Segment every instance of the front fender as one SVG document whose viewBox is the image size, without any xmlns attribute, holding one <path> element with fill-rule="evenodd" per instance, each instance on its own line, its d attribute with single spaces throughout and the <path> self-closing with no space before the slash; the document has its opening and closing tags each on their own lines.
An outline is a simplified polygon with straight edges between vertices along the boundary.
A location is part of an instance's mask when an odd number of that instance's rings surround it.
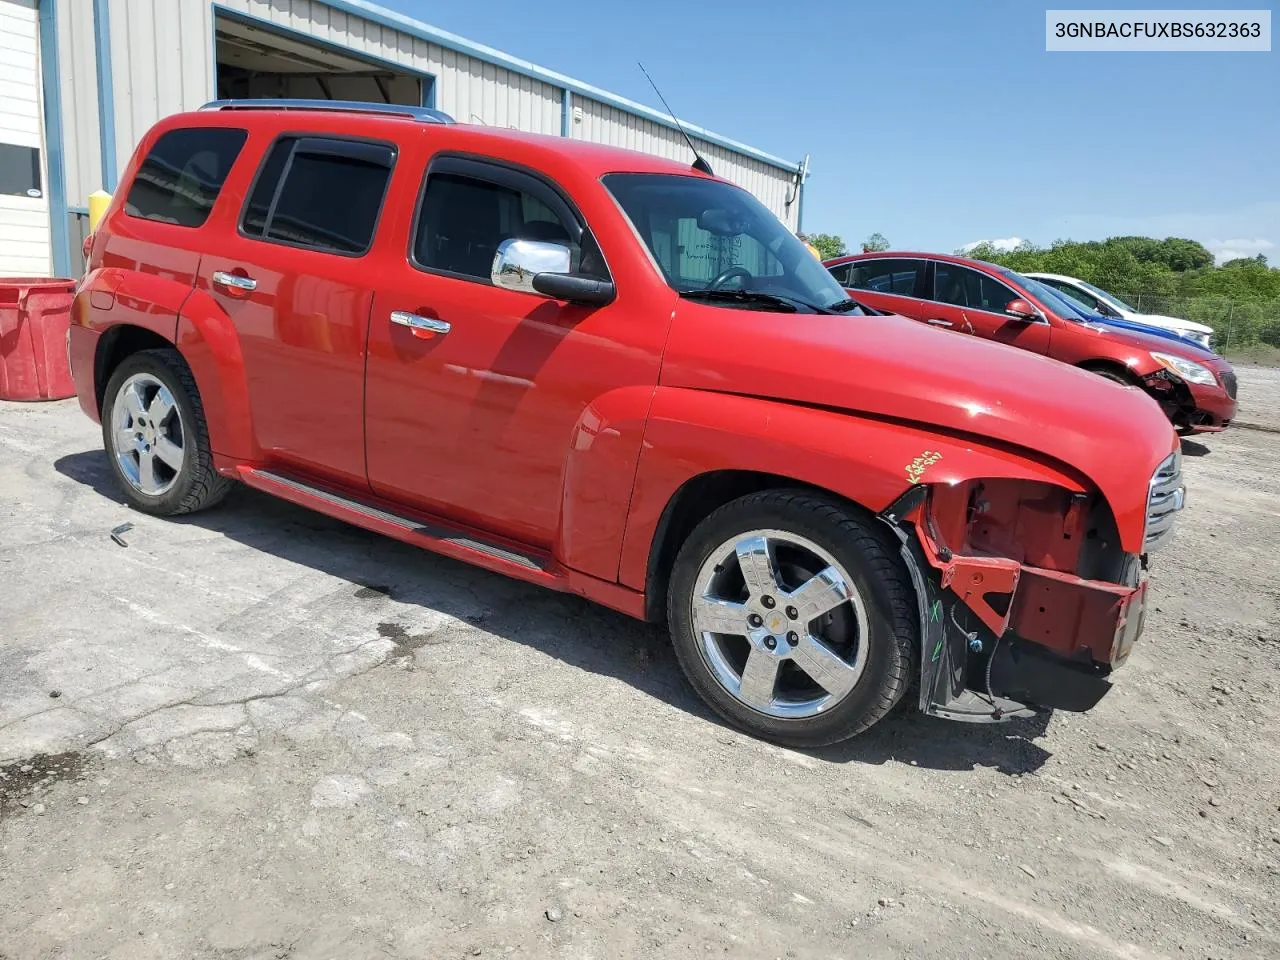
<svg viewBox="0 0 1280 960">
<path fill-rule="evenodd" d="M 1092 488 L 1076 471 L 1029 451 L 1017 450 L 912 424 L 870 418 L 808 406 L 701 390 L 660 387 L 654 395 L 639 461 L 624 540 L 618 579 L 631 589 L 645 590 L 653 541 L 665 508 L 684 484 L 701 475 L 717 471 L 748 471 L 782 476 L 835 493 L 879 514 L 911 487 L 923 483 L 956 483 L 967 479 L 995 477 L 1039 481 L 1082 492 Z"/>
<path fill-rule="evenodd" d="M 206 418 L 211 447 L 214 453 L 238 462 L 261 460 L 261 451 L 253 432 L 249 393 L 239 336 L 232 320 L 219 303 L 205 289 L 192 290 L 177 324 L 177 344 L 194 374 L 199 387 Z"/>
</svg>

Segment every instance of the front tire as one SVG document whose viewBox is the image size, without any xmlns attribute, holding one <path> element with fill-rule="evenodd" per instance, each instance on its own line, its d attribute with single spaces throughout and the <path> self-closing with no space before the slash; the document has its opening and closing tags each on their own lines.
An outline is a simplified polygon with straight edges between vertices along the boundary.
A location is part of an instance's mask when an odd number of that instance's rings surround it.
<svg viewBox="0 0 1280 960">
<path fill-rule="evenodd" d="M 892 709 L 911 685 L 919 644 L 918 614 L 906 568 L 873 524 L 834 499 L 795 490 L 772 490 L 746 496 L 717 509 L 694 530 L 677 555 L 668 596 L 668 619 L 676 654 L 693 687 L 718 714 L 743 731 L 786 746 L 815 747 L 842 741 L 868 729 Z"/>
<path fill-rule="evenodd" d="M 104 396 L 102 422 L 104 447 L 124 497 L 136 510 L 163 516 L 186 514 L 209 507 L 223 499 L 233 484 L 214 470 L 204 413 L 194 376 L 182 356 L 174 349 L 151 349 L 132 354 L 119 365 L 110 378 Z"/>
</svg>

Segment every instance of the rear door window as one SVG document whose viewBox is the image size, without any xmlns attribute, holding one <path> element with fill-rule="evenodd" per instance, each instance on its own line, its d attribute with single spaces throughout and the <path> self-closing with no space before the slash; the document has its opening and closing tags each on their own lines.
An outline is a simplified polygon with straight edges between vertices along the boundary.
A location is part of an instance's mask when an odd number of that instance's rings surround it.
<svg viewBox="0 0 1280 960">
<path fill-rule="evenodd" d="M 262 164 L 242 217 L 241 230 L 247 237 L 350 256 L 366 254 L 372 243 L 396 156 L 395 148 L 387 144 L 320 137 L 285 137 L 275 143 Z"/>
<path fill-rule="evenodd" d="M 247 131 L 239 128 L 204 127 L 169 130 L 157 140 L 138 169 L 126 197 L 125 212 L 134 217 L 186 227 L 199 227 L 206 221 L 229 173 L 247 138 Z"/>
<path fill-rule="evenodd" d="M 852 262 L 847 282 L 841 281 L 847 287 L 903 296 L 915 296 L 918 276 L 923 271 L 924 262 L 919 260 L 892 258 L 879 258 Z"/>
<path fill-rule="evenodd" d="M 1021 296 L 987 274 L 955 264 L 944 262 L 935 262 L 933 301 L 999 313 L 1004 313 L 1009 302 Z"/>
</svg>

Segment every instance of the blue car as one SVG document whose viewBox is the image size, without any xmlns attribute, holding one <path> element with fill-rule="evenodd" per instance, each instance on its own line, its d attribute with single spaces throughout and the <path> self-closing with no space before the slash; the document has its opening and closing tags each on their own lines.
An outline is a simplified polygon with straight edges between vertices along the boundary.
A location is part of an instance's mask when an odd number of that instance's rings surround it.
<svg viewBox="0 0 1280 960">
<path fill-rule="evenodd" d="M 1147 325 L 1118 317 L 1107 316 L 1091 311 L 1083 304 L 1061 291 L 1033 278 L 1022 275 L 1022 280 L 1031 292 L 1051 305 L 1059 315 L 1078 318 L 1083 322 L 1103 327 L 1130 331 L 1163 338 L 1184 345 L 1189 344 L 1212 356 L 1212 351 L 1197 341 L 1180 335 L 1169 329 Z"/>
</svg>

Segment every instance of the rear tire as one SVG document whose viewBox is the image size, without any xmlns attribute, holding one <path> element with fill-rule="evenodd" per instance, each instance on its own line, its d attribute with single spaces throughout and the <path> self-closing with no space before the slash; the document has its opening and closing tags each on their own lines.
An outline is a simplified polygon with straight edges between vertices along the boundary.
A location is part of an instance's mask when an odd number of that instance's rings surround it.
<svg viewBox="0 0 1280 960">
<path fill-rule="evenodd" d="M 121 362 L 110 378 L 104 395 L 102 422 L 104 445 L 112 468 L 125 499 L 137 510 L 161 516 L 186 514 L 213 506 L 224 498 L 234 483 L 214 470 L 205 417 L 194 375 L 180 354 L 175 349 L 151 349 L 134 353 Z"/>
<path fill-rule="evenodd" d="M 833 499 L 799 490 L 771 490 L 742 497 L 713 512 L 691 533 L 675 560 L 668 596 L 668 618 L 676 656 L 695 690 L 726 721 L 747 733 L 790 747 L 816 747 L 839 742 L 866 730 L 889 712 L 912 684 L 919 647 L 918 613 L 908 573 L 896 551 L 871 521 Z"/>
</svg>

